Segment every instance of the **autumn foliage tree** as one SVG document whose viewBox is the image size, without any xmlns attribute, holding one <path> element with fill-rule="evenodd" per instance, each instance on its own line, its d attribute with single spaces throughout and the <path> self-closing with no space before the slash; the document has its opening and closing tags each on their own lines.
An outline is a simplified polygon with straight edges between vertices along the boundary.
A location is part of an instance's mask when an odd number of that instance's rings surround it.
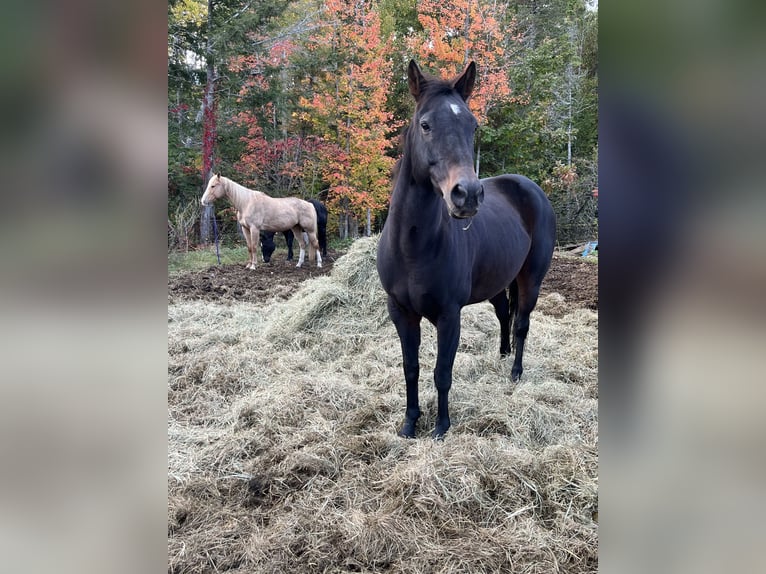
<svg viewBox="0 0 766 574">
<path fill-rule="evenodd" d="M 328 187 L 327 199 L 331 210 L 340 216 L 341 236 L 356 235 L 356 222 L 361 216 L 366 219 L 366 234 L 370 233 L 372 216 L 385 208 L 388 199 L 390 172 L 394 160 L 385 154 L 390 145 L 389 135 L 394 128 L 393 115 L 386 109 L 386 97 L 390 88 L 391 76 L 389 61 L 390 42 L 381 36 L 381 23 L 379 13 L 371 0 L 331 0 L 324 3 L 321 25 L 311 37 L 308 47 L 316 59 L 325 63 L 305 84 L 308 93 L 300 100 L 300 119 L 310 125 L 325 144 L 319 149 L 324 179 Z"/>
<path fill-rule="evenodd" d="M 490 108 L 507 100 L 511 95 L 508 76 L 511 49 L 518 38 L 514 33 L 513 19 L 507 17 L 505 3 L 491 2 L 484 0 L 421 0 L 418 17 L 422 30 L 412 33 L 408 44 L 424 67 L 438 70 L 445 75 L 457 75 L 471 61 L 475 61 L 479 71 L 480 81 L 471 97 L 469 105 L 479 121 L 484 121 Z"/>
<path fill-rule="evenodd" d="M 471 60 L 477 63 L 480 80 L 468 104 L 481 125 L 484 123 L 493 107 L 504 105 L 513 100 L 508 74 L 513 50 L 519 39 L 515 31 L 515 20 L 507 14 L 507 4 L 482 0 L 422 0 L 418 7 L 418 20 L 422 29 L 411 34 L 408 44 L 425 67 L 440 71 L 444 75 L 457 75 Z M 476 172 L 480 171 L 480 138 L 477 138 Z"/>
</svg>

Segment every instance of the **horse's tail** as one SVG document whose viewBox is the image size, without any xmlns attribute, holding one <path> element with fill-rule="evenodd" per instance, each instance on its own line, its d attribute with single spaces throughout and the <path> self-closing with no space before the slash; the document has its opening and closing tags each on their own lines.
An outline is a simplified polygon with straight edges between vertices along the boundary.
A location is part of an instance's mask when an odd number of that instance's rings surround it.
<svg viewBox="0 0 766 574">
<path fill-rule="evenodd" d="M 512 342 L 512 349 L 515 353 L 516 347 L 515 324 L 517 319 L 518 303 L 519 298 L 517 281 L 515 278 L 508 287 L 509 295 L 510 323 L 510 330 Z"/>
<path fill-rule="evenodd" d="M 326 257 L 327 247 L 327 236 L 326 231 L 328 215 L 326 207 L 319 201 L 315 199 L 310 199 L 309 201 L 314 207 L 317 214 L 317 234 L 320 247 L 322 251 L 322 255 Z"/>
</svg>

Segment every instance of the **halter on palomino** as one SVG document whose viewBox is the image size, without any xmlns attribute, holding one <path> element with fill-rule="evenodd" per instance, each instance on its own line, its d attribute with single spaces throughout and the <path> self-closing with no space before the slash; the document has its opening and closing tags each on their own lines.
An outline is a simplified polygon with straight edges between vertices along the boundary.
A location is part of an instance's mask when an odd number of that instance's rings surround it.
<svg viewBox="0 0 766 574">
<path fill-rule="evenodd" d="M 438 351 L 434 379 L 438 394 L 437 420 L 432 436 L 439 439 L 449 428 L 448 395 L 452 382 L 452 370 L 460 335 L 460 314 L 462 306 L 490 300 L 500 323 L 500 352 L 503 357 L 511 353 L 511 330 L 515 354 L 511 378 L 517 382 L 523 373 L 522 360 L 530 313 L 536 304 L 542 280 L 550 265 L 555 239 L 555 216 L 545 193 L 532 181 L 521 175 L 505 175 L 479 180 L 473 170 L 473 141 L 477 122 L 466 103 L 474 87 L 476 68 L 473 62 L 455 80 L 447 81 L 423 74 L 413 60 L 408 67 L 409 90 L 417 102 L 414 116 L 405 134 L 403 154 L 395 178 L 388 217 L 379 242 L 377 264 L 380 280 L 388 296 L 388 310 L 400 338 L 407 391 L 407 407 L 400 435 L 413 438 L 420 412 L 418 398 L 420 323 L 423 316 L 436 326 Z"/>
<path fill-rule="evenodd" d="M 323 266 L 317 238 L 317 212 L 311 203 L 295 197 L 273 198 L 262 192 L 249 189 L 225 177 L 213 174 L 201 199 L 202 205 L 207 205 L 225 195 L 237 210 L 237 219 L 241 226 L 248 246 L 249 258 L 247 268 L 256 269 L 257 250 L 260 243 L 260 231 L 278 232 L 291 229 L 300 243 L 300 252 L 297 267 L 301 267 L 305 258 L 306 242 L 303 235 L 304 230 L 308 236 L 309 252 L 309 260 L 316 258 L 317 267 Z"/>
</svg>

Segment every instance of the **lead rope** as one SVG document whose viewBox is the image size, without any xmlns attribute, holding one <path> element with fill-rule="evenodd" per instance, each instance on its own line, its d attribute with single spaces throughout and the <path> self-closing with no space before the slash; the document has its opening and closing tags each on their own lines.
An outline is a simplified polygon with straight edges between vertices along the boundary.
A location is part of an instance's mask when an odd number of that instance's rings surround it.
<svg viewBox="0 0 766 574">
<path fill-rule="evenodd" d="M 214 211 L 212 217 L 213 221 L 214 233 L 214 237 L 216 249 L 217 260 L 219 265 L 221 264 L 219 249 L 219 240 L 216 219 Z"/>
</svg>

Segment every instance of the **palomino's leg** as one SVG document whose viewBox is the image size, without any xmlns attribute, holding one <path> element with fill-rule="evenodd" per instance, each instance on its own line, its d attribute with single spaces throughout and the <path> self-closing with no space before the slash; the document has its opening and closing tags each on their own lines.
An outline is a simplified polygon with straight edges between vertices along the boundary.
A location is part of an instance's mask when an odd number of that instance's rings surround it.
<svg viewBox="0 0 766 574">
<path fill-rule="evenodd" d="M 257 253 L 260 242 L 260 231 L 254 227 L 249 228 L 250 234 L 250 240 L 248 244 L 248 249 L 249 247 L 251 261 L 248 267 L 250 269 L 256 269 Z"/>
<path fill-rule="evenodd" d="M 295 226 L 293 229 L 294 236 L 298 241 L 300 249 L 299 255 L 299 259 L 296 267 L 301 267 L 304 261 L 305 257 L 305 242 L 303 236 L 302 228 L 299 226 Z"/>
<path fill-rule="evenodd" d="M 288 250 L 287 261 L 293 261 L 293 243 L 294 235 L 291 230 L 287 230 L 283 232 Z"/>
<path fill-rule="evenodd" d="M 489 300 L 495 309 L 495 313 L 500 323 L 500 354 L 503 358 L 509 354 L 511 350 L 510 341 L 510 330 L 511 316 L 508 296 L 505 289 Z"/>
<path fill-rule="evenodd" d="M 315 233 L 311 232 L 312 233 L 308 233 L 308 240 L 310 248 L 309 251 L 309 257 L 310 261 L 314 256 L 316 259 L 316 264 L 318 268 L 322 268 L 322 257 L 320 252 L 319 243 L 317 237 Z"/>
<path fill-rule="evenodd" d="M 241 226 L 242 233 L 244 235 L 248 250 L 248 261 L 245 269 L 252 269 L 253 253 L 254 249 L 257 249 L 257 245 L 260 243 L 257 240 L 254 247 L 249 227 Z"/>
<path fill-rule="evenodd" d="M 438 404 L 436 425 L 432 434 L 433 438 L 439 439 L 446 433 L 450 426 L 448 403 L 448 396 L 452 381 L 452 371 L 460 335 L 460 308 L 442 315 L 437 321 L 436 327 L 437 331 L 437 358 L 434 373 L 434 380 L 438 397 Z"/>
<path fill-rule="evenodd" d="M 420 322 L 422 317 L 406 313 L 400 308 L 390 296 L 388 302 L 389 315 L 396 328 L 400 339 L 403 361 L 403 367 L 406 386 L 406 397 L 407 403 L 404 422 L 398 434 L 406 438 L 414 438 L 417 421 L 421 413 L 419 406 L 418 388 L 419 372 L 419 349 L 421 338 Z"/>
</svg>

